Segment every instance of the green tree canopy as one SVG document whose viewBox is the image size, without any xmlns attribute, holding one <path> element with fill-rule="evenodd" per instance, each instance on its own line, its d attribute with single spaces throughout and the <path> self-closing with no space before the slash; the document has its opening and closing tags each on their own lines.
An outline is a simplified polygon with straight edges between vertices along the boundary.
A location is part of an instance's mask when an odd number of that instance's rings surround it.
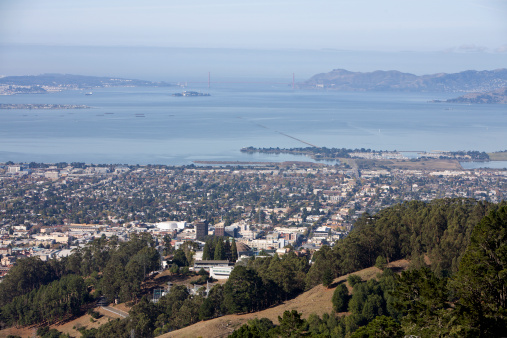
<svg viewBox="0 0 507 338">
<path fill-rule="evenodd" d="M 188 264 L 189 264 L 186 256 L 184 250 L 180 248 L 181 249 L 176 250 L 173 257 L 173 263 L 180 267 L 188 266 Z"/>
<path fill-rule="evenodd" d="M 344 283 L 340 283 L 336 288 L 333 294 L 332 300 L 333 308 L 335 312 L 343 312 L 347 311 L 349 298 L 350 298 L 348 289 Z"/>
<path fill-rule="evenodd" d="M 507 206 L 503 206 L 497 211 L 490 212 L 473 230 L 470 243 L 460 263 L 458 273 L 453 284 L 456 288 L 459 299 L 458 303 L 462 312 L 469 321 L 473 331 L 480 337 L 488 337 L 504 335 L 507 327 Z"/>
</svg>

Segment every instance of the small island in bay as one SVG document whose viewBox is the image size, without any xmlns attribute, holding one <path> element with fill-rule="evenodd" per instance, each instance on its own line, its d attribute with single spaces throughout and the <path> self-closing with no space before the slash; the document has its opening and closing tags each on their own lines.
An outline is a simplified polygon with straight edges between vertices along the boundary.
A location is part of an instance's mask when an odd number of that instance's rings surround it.
<svg viewBox="0 0 507 338">
<path fill-rule="evenodd" d="M 84 105 L 80 105 L 58 104 L 0 104 L 0 109 L 44 109 L 48 110 L 65 109 L 90 109 L 91 107 Z"/>
<path fill-rule="evenodd" d="M 185 92 L 177 93 L 172 94 L 172 96 L 181 97 L 188 97 L 205 96 L 212 96 L 208 93 L 204 93 L 193 91 L 183 91 Z"/>
<path fill-rule="evenodd" d="M 308 156 L 316 160 L 333 160 L 347 158 L 385 159 L 408 159 L 402 154 L 405 152 L 416 152 L 420 158 L 447 159 L 454 159 L 462 161 L 489 161 L 490 159 L 488 154 L 484 152 L 474 151 L 436 151 L 432 152 L 418 151 L 390 151 L 386 150 L 358 149 L 335 148 L 319 147 L 291 148 L 257 148 L 249 146 L 239 150 L 244 153 L 256 153 L 279 154 L 301 155 Z"/>
</svg>

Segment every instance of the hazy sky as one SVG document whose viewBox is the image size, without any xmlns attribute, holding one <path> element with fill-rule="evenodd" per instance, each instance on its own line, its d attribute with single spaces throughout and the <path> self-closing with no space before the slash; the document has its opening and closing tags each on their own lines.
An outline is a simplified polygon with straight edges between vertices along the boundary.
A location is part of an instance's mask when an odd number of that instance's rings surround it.
<svg viewBox="0 0 507 338">
<path fill-rule="evenodd" d="M 281 48 L 369 50 L 384 51 L 436 51 L 452 49 L 468 50 L 507 51 L 507 0 L 289 0 L 258 0 L 200 0 L 184 1 L 162 0 L 118 0 L 114 1 L 94 0 L 80 1 L 58 0 L 17 0 L 13 1 L 2 1 L 0 5 L 0 43 L 46 44 L 57 45 L 144 46 L 218 48 L 277 49 Z"/>
<path fill-rule="evenodd" d="M 503 68 L 507 65 L 507 0 L 268 0 L 199 0 L 185 1 L 163 0 L 91 0 L 81 1 L 59 0 L 0 0 L 0 75 L 29 75 L 54 72 L 76 74 L 118 76 L 167 81 L 187 81 L 189 77 L 204 79 L 209 71 L 216 77 L 272 77 L 291 78 L 293 71 L 301 81 L 316 73 L 342 68 L 357 71 L 388 70 L 393 69 L 420 74 Z"/>
</svg>

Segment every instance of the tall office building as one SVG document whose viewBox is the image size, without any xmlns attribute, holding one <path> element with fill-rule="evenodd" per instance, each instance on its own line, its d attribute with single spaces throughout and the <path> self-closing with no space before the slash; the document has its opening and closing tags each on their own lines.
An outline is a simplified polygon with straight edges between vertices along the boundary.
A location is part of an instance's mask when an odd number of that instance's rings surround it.
<svg viewBox="0 0 507 338">
<path fill-rule="evenodd" d="M 207 222 L 198 222 L 193 226 L 195 226 L 196 234 L 196 240 L 204 240 L 207 235 L 208 237 L 208 226 Z"/>
<path fill-rule="evenodd" d="M 222 236 L 222 238 L 225 234 L 225 227 L 223 222 L 215 225 L 215 229 L 214 234 L 216 236 Z"/>
</svg>

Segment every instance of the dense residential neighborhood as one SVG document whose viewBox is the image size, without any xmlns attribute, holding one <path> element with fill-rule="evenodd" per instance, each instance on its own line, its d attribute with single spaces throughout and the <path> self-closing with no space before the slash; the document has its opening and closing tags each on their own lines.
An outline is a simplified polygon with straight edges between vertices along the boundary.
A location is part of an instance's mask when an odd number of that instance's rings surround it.
<svg viewBox="0 0 507 338">
<path fill-rule="evenodd" d="M 214 236 L 231 239 L 242 246 L 238 256 L 256 256 L 261 252 L 281 255 L 291 250 L 301 254 L 312 253 L 324 244 L 333 245 L 335 241 L 347 235 L 358 216 L 364 213 L 373 214 L 393 204 L 414 200 L 428 201 L 439 198 L 468 198 L 496 203 L 505 199 L 507 171 L 492 169 L 462 170 L 416 170 L 384 169 L 354 170 L 346 166 L 299 163 L 266 164 L 257 166 L 199 167 L 193 165 L 185 167 L 69 164 L 7 163 L 0 167 L 0 198 L 1 272 L 4 276 L 20 257 L 38 256 L 43 260 L 68 256 L 74 249 L 102 236 L 126 241 L 135 233 L 150 233 L 162 243 L 164 236 L 170 235 L 172 246 L 177 249 L 186 241 L 198 242 L 191 258 L 194 262 L 202 259 L 205 239 Z M 197 237 L 198 224 L 206 224 Z"/>
</svg>

